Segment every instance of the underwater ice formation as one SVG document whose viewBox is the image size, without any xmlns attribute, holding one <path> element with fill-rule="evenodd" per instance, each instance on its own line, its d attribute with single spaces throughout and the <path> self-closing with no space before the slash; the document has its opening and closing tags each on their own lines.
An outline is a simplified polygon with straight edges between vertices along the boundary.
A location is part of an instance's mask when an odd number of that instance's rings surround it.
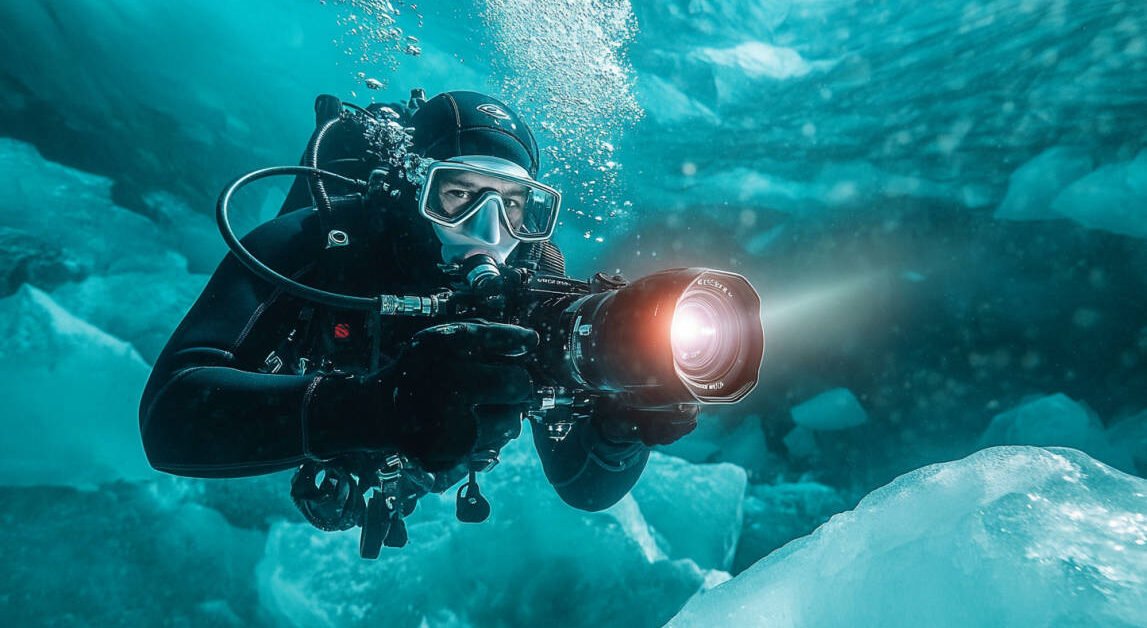
<svg viewBox="0 0 1147 628">
<path fill-rule="evenodd" d="M 1138 3 L 1064 0 L 860 4 L 848 2 L 776 2 L 633 2 L 640 33 L 629 50 L 647 119 L 635 132 L 660 138 L 622 157 L 662 176 L 636 179 L 635 197 L 659 205 L 775 208 L 788 212 L 860 211 L 901 199 L 933 199 L 969 209 L 992 206 L 1003 200 L 1010 173 L 1054 145 L 1074 146 L 1094 154 L 1098 164 L 1126 164 L 1141 146 L 1147 131 L 1141 112 L 1147 97 L 1146 13 Z M 1131 217 L 1125 210 L 1088 204 L 1089 224 L 1126 233 Z"/>
<path fill-rule="evenodd" d="M 0 218 L 5 236 L 0 241 L 15 264 L 8 272 L 11 291 L 25 282 L 52 293 L 52 300 L 79 318 L 116 337 L 131 343 L 148 362 L 155 357 L 202 287 L 207 276 L 189 273 L 187 259 L 173 248 L 192 251 L 201 261 L 201 266 L 213 268 L 222 255 L 214 238 L 208 240 L 204 225 L 211 225 L 207 217 L 165 206 L 158 222 L 118 206 L 112 199 L 114 183 L 110 179 L 70 168 L 43 158 L 32 145 L 0 137 L 0 168 L 12 178 L 6 194 L 0 200 Z M 41 251 L 39 262 L 21 251 Z M 124 389 L 125 397 L 135 393 Z M 164 223 L 163 214 L 172 220 Z"/>
<path fill-rule="evenodd" d="M 0 397 L 3 401 L 4 438 L 0 440 L 0 485 L 54 484 L 93 487 L 105 481 L 150 479 L 156 475 L 144 458 L 135 416 L 140 392 L 150 369 L 130 345 L 105 333 L 61 308 L 48 294 L 27 285 L 15 294 L 0 300 L 0 361 L 16 371 L 0 381 Z"/>
<path fill-rule="evenodd" d="M 698 567 L 698 563 L 725 562 L 739 531 L 744 472 L 729 465 L 700 468 L 668 459 L 655 461 L 632 496 L 600 514 L 574 510 L 562 503 L 545 480 L 528 436 L 508 445 L 500 465 L 482 478 L 482 491 L 493 504 L 491 519 L 478 526 L 456 521 L 453 494 L 425 497 L 408 521 L 410 545 L 400 550 L 386 550 L 378 563 L 357 558 L 357 533 L 333 534 L 320 532 L 305 524 L 277 523 L 270 531 L 266 555 L 258 569 L 259 597 L 277 623 L 305 626 L 326 625 L 535 625 L 557 621 L 570 626 L 621 625 L 659 625 L 700 588 L 728 579 L 728 574 Z M 666 498 L 675 487 L 681 505 L 673 518 Z"/>
<path fill-rule="evenodd" d="M 1103 625 L 1142 626 L 1147 616 L 1147 481 L 1114 470 L 1075 450 L 1001 447 L 984 450 L 960 461 L 929 466 L 905 475 L 865 497 L 853 511 L 837 515 L 811 535 L 785 546 L 727 583 L 695 597 L 669 625 L 673 626 L 753 625 L 814 627 L 850 625 L 865 626 Z"/>
<path fill-rule="evenodd" d="M 1144 144 L 1147 140 L 1147 10 L 1133 1 L 996 0 L 937 3 L 647 0 L 572 2 L 576 24 L 527 2 L 433 3 L 416 35 L 421 51 L 392 75 L 345 61 L 334 3 L 212 0 L 175 6 L 133 0 L 0 3 L 0 136 L 0 162 L 9 185 L 0 201 L 0 352 L 19 377 L 5 383 L 3 484 L 52 483 L 85 487 L 8 486 L 0 614 L 13 623 L 263 624 L 301 623 L 442 625 L 567 623 L 657 625 L 698 590 L 721 580 L 731 542 L 737 572 L 851 504 L 850 484 L 880 485 L 898 472 L 987 443 L 1072 444 L 1105 462 L 1147 473 L 1147 407 L 1141 389 L 1147 361 Z M 693 439 L 670 449 L 704 466 L 657 457 L 634 497 L 606 514 L 582 515 L 558 503 L 529 460 L 508 461 L 483 484 L 496 509 L 489 529 L 457 525 L 450 498 L 427 500 L 413 521 L 410 553 L 367 564 L 357 559 L 354 535 L 323 535 L 301 524 L 285 498 L 286 478 L 186 483 L 153 481 L 139 457 L 134 408 L 150 360 L 197 292 L 221 250 L 207 214 L 223 182 L 249 168 L 295 162 L 312 126 L 312 98 L 325 91 L 361 104 L 405 98 L 409 87 L 485 89 L 492 75 L 504 97 L 554 87 L 564 115 L 586 115 L 567 128 L 535 128 L 544 142 L 593 138 L 580 124 L 637 125 L 615 146 L 583 142 L 625 189 L 635 220 L 606 235 L 604 247 L 566 223 L 562 241 L 576 275 L 618 268 L 628 273 L 697 261 L 731 266 L 753 276 L 777 308 L 785 285 L 827 291 L 856 272 L 883 278 L 817 310 L 834 315 L 771 341 L 761 392 L 744 406 L 706 416 Z M 765 612 L 780 625 L 1038 623 L 1143 625 L 1144 583 L 1122 575 L 1147 572 L 1138 540 L 1144 485 L 1076 455 L 1010 447 L 908 476 L 689 607 L 680 620 Z M 846 386 L 863 404 L 869 422 L 853 430 L 817 431 L 787 422 L 790 408 L 832 386 Z M 491 61 L 511 27 L 516 43 L 550 34 L 511 64 Z M 597 169 L 571 179 L 568 195 L 601 191 Z M 474 17 L 490 6 L 500 11 L 502 32 Z M 554 34 L 580 44 L 550 55 Z M 870 306 L 873 324 L 844 333 Z M 797 331 L 820 339 L 793 349 Z"/>
<path fill-rule="evenodd" d="M 1147 150 L 1143 150 L 1133 160 L 1105 165 L 1074 182 L 1057 196 L 1050 207 L 1053 211 L 1088 227 L 1147 239 Z"/>
<path fill-rule="evenodd" d="M 6 561 L 0 575 L 0 612 L 7 625 L 102 625 L 263 626 L 254 584 L 254 568 L 263 552 L 264 534 L 231 526 L 215 510 L 184 501 L 185 494 L 176 483 L 162 479 L 154 483 L 118 483 L 105 485 L 96 491 L 51 486 L 21 487 L 0 486 L 0 498 L 5 505 L 6 530 L 0 537 L 0 550 Z"/>
<path fill-rule="evenodd" d="M 1085 150 L 1072 147 L 1056 146 L 1041 153 L 1015 170 L 1011 176 L 1006 194 L 994 213 L 997 218 L 1009 220 L 1048 220 L 1062 217 L 1050 209 L 1058 195 L 1072 183 L 1093 170 L 1094 161 Z"/>
<path fill-rule="evenodd" d="M 1066 218 L 1087 227 L 1142 238 L 1147 236 L 1147 151 L 1140 152 L 1134 159 L 1114 162 L 1093 169 L 1094 161 L 1087 151 L 1072 147 L 1057 146 L 1046 151 L 1019 168 L 1012 176 L 1007 194 L 996 212 L 996 217 L 1011 220 L 1030 220 Z"/>
<path fill-rule="evenodd" d="M 792 408 L 791 413 L 794 422 L 799 426 L 814 430 L 840 430 L 864 424 L 868 421 L 868 416 L 852 392 L 844 388 L 836 388 L 820 394 Z"/>
<path fill-rule="evenodd" d="M 744 523 L 738 544 L 732 573 L 739 573 L 785 544 L 809 533 L 834 515 L 849 509 L 844 499 L 833 487 L 810 481 L 805 482 L 755 485 L 750 487 L 744 505 Z"/>
<path fill-rule="evenodd" d="M 646 521 L 670 558 L 675 559 L 690 559 L 702 568 L 730 571 L 742 526 L 742 508 L 746 487 L 746 473 L 742 468 L 732 464 L 696 465 L 680 459 L 655 453 L 651 457 L 644 476 L 632 492 Z"/>
<path fill-rule="evenodd" d="M 1034 399 L 1008 411 L 995 416 L 979 441 L 979 446 L 1010 445 L 1059 446 L 1078 449 L 1103 462 L 1127 472 L 1134 472 L 1134 467 L 1131 461 L 1131 452 L 1116 441 L 1112 441 L 1094 412 L 1063 394 L 1057 394 Z"/>
</svg>

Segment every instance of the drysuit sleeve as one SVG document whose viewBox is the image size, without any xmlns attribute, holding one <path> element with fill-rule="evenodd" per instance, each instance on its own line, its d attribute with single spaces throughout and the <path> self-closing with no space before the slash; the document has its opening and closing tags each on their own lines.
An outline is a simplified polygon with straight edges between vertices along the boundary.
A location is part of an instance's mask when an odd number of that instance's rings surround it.
<svg viewBox="0 0 1147 628">
<path fill-rule="evenodd" d="M 604 439 L 588 420 L 574 426 L 567 436 L 559 442 L 549 438 L 543 429 L 531 423 L 535 445 L 546 476 L 560 497 L 569 505 L 587 511 L 598 511 L 610 507 L 627 494 L 638 480 L 647 463 L 650 449 L 641 443 L 616 444 Z"/>
<path fill-rule="evenodd" d="M 338 413 L 315 411 L 317 397 L 343 383 L 315 375 L 289 375 L 258 372 L 271 343 L 265 336 L 297 318 L 298 307 L 282 307 L 286 295 L 242 266 L 232 253 L 227 255 L 158 358 L 142 397 L 140 407 L 140 428 L 146 454 L 154 469 L 174 474 L 197 477 L 240 477 L 287 469 L 318 451 L 349 450 L 369 443 L 376 432 L 367 422 L 342 421 L 337 427 L 331 422 Z M 306 275 L 318 255 L 317 239 L 313 234 L 313 212 L 304 210 L 288 214 L 261 226 L 244 239 L 245 246 L 263 262 L 286 276 Z"/>
</svg>

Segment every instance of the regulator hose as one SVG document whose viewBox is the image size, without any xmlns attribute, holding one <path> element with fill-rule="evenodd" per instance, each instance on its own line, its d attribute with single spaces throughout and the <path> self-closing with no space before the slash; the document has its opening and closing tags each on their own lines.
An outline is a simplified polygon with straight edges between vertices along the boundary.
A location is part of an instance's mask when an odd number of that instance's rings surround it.
<svg viewBox="0 0 1147 628">
<path fill-rule="evenodd" d="M 328 229 L 333 208 L 328 194 L 323 184 L 322 177 L 313 173 L 308 179 L 311 193 L 316 207 L 319 213 L 320 224 L 324 232 Z M 327 121 L 313 133 L 307 148 L 308 161 L 307 166 L 317 170 L 319 166 L 319 153 L 320 147 L 327 133 L 335 126 L 341 123 L 343 119 L 341 115 Z"/>
<path fill-rule="evenodd" d="M 360 297 L 330 292 L 302 284 L 281 274 L 264 264 L 246 249 L 235 234 L 229 222 L 229 205 L 235 192 L 250 183 L 268 177 L 287 175 L 307 175 L 318 179 L 324 177 L 339 181 L 353 188 L 366 192 L 368 183 L 323 170 L 304 166 L 279 166 L 256 170 L 240 176 L 225 187 L 218 199 L 216 207 L 216 219 L 221 235 L 231 251 L 244 266 L 260 278 L 282 288 L 286 292 L 294 296 L 336 308 L 361 310 L 380 311 L 384 297 Z"/>
</svg>

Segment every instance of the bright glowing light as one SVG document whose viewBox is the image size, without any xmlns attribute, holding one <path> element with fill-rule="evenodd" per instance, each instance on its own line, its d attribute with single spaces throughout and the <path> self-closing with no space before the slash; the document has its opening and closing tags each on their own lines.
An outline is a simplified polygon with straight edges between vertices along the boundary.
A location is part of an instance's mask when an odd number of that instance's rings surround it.
<svg viewBox="0 0 1147 628">
<path fill-rule="evenodd" d="M 672 326 L 672 332 L 674 341 L 688 342 L 701 336 L 713 336 L 717 331 L 711 326 L 706 324 L 702 317 L 690 311 L 686 311 L 677 314 L 674 318 Z"/>
<path fill-rule="evenodd" d="M 771 298 L 769 307 L 762 310 L 762 319 L 766 329 L 772 329 L 774 335 L 792 339 L 798 336 L 806 336 L 810 338 L 823 338 L 825 330 L 853 329 L 871 317 L 878 290 L 888 284 L 888 273 L 884 271 L 873 271 L 867 273 L 807 283 L 801 291 L 794 294 L 776 294 Z"/>
<path fill-rule="evenodd" d="M 679 308 L 674 317 L 671 330 L 671 341 L 676 353 L 680 355 L 694 353 L 704 348 L 717 333 L 709 317 L 692 308 Z"/>
</svg>

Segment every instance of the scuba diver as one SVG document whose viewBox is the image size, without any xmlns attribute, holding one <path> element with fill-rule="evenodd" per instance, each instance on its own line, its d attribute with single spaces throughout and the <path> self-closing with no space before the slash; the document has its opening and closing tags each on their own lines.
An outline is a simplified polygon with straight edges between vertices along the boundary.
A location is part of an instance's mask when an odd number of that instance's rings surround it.
<svg viewBox="0 0 1147 628">
<path fill-rule="evenodd" d="M 460 520 L 481 522 L 490 512 L 474 477 L 497 462 L 499 450 L 519 434 L 537 385 L 522 363 L 540 342 L 535 329 L 477 318 L 442 323 L 428 319 L 372 316 L 369 312 L 317 303 L 258 276 L 232 252 L 222 262 L 157 359 L 140 404 L 140 430 L 148 459 L 156 470 L 183 476 L 217 478 L 248 476 L 297 468 L 291 495 L 311 523 L 329 531 L 364 526 L 363 556 L 377 557 L 379 543 L 401 547 L 406 541 L 402 518 L 426 492 L 442 492 L 466 479 L 458 494 Z M 560 207 L 560 193 L 537 181 L 541 155 L 526 123 L 505 103 L 481 93 L 453 91 L 428 99 L 413 96 L 407 111 L 375 106 L 350 112 L 362 120 L 384 119 L 408 132 L 406 166 L 370 183 L 383 191 L 367 204 L 338 195 L 344 180 L 364 181 L 381 165 L 398 163 L 393 155 L 374 154 L 365 127 L 350 125 L 340 136 L 335 121 L 346 118 L 347 105 L 322 96 L 315 106 L 319 125 L 302 163 L 345 176 L 345 180 L 306 175 L 300 168 L 280 215 L 244 237 L 241 245 L 271 270 L 298 283 L 352 295 L 431 294 L 440 287 L 521 266 L 543 275 L 564 276 L 564 259 L 551 240 Z M 545 475 L 563 501 L 576 508 L 593 511 L 609 507 L 630 491 L 645 467 L 651 446 L 674 442 L 696 427 L 697 403 L 647 406 L 622 394 L 597 398 L 588 417 L 555 434 L 532 423 L 533 438 Z M 386 523 L 372 526 L 370 540 L 365 521 L 373 517 Z"/>
</svg>

